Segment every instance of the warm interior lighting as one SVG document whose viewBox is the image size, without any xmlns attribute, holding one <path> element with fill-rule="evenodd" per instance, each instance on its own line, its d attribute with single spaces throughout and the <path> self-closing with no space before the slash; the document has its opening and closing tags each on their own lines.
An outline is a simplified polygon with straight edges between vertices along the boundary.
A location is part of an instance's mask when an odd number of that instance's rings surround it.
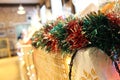
<svg viewBox="0 0 120 80">
<path fill-rule="evenodd" d="M 26 13 L 26 12 L 23 6 L 20 4 L 18 8 L 18 9 L 17 13 L 21 15 Z"/>
<path fill-rule="evenodd" d="M 66 59 L 66 63 L 69 65 L 71 61 L 71 57 L 69 56 L 67 56 Z"/>
</svg>

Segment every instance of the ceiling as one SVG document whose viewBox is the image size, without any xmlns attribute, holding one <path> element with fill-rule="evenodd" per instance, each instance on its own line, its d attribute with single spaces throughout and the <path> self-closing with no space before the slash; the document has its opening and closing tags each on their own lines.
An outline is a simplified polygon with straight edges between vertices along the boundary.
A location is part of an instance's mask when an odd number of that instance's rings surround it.
<svg viewBox="0 0 120 80">
<path fill-rule="evenodd" d="M 28 4 L 33 4 L 40 3 L 41 0 L 0 0 L 0 4 L 17 4 L 21 3 Z M 43 0 L 43 1 L 44 1 L 45 0 Z"/>
<path fill-rule="evenodd" d="M 10 7 L 14 6 L 18 6 L 20 3 L 25 6 L 34 6 L 39 5 L 40 7 L 45 4 L 49 2 L 51 0 L 0 0 L 0 7 L 7 7 L 5 6 L 9 7 L 10 5 Z"/>
</svg>

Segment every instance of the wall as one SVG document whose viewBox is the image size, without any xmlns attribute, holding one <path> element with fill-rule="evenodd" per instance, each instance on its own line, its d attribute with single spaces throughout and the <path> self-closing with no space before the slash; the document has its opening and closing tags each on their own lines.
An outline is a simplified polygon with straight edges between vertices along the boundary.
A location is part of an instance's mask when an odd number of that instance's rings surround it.
<svg viewBox="0 0 120 80">
<path fill-rule="evenodd" d="M 16 32 L 16 27 L 19 23 L 19 25 L 28 23 L 29 19 L 28 19 L 33 13 L 36 6 L 26 6 L 24 7 L 26 11 L 26 14 L 22 15 L 17 14 L 17 12 L 18 6 L 0 6 L 0 23 L 4 24 L 3 28 L 4 27 L 5 34 L 7 35 L 5 37 L 9 38 L 11 50 L 12 51 L 12 55 L 15 55 L 16 51 L 15 53 L 15 45 L 17 41 Z M 3 30 L 2 28 L 1 30 L 0 28 L 0 33 L 1 31 L 2 30 Z"/>
<path fill-rule="evenodd" d="M 26 14 L 22 15 L 17 14 L 17 12 L 18 6 L 11 6 L 3 7 L 5 6 L 2 7 L 1 5 L 0 10 L 0 24 L 1 22 L 5 23 L 5 25 L 6 27 L 12 24 L 17 23 L 22 23 L 27 22 L 28 18 L 27 20 L 27 15 L 32 15 L 34 11 L 34 8 L 35 10 L 36 6 L 24 6 L 25 10 L 26 10 Z"/>
</svg>

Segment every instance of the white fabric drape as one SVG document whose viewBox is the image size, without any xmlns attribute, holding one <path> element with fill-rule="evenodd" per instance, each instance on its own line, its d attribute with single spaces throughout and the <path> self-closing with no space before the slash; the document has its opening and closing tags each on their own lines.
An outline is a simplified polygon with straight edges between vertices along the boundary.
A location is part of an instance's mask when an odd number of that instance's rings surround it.
<svg viewBox="0 0 120 80">
<path fill-rule="evenodd" d="M 72 80 L 120 80 L 120 78 L 115 68 L 112 63 L 111 59 L 106 55 L 105 54 L 105 53 L 100 50 L 96 48 L 86 48 L 88 49 L 83 49 L 78 51 L 76 56 L 75 57 L 73 61 L 72 76 Z"/>
</svg>

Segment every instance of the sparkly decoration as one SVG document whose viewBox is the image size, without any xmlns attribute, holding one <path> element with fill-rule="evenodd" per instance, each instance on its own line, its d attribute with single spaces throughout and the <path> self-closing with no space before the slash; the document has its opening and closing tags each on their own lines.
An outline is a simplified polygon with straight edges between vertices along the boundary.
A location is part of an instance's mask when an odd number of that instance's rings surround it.
<svg viewBox="0 0 120 80">
<path fill-rule="evenodd" d="M 102 5 L 101 9 L 100 9 L 102 13 L 106 13 L 114 7 L 114 2 L 109 2 L 107 3 L 103 5 Z"/>
<path fill-rule="evenodd" d="M 115 67 L 119 74 L 120 74 L 120 72 L 117 61 L 119 60 L 120 52 L 120 16 L 119 12 L 115 12 L 103 13 L 99 11 L 97 12 L 92 12 L 88 14 L 87 15 L 87 16 L 80 18 L 82 19 L 75 17 L 71 16 L 67 18 L 59 17 L 56 21 L 52 21 L 48 23 L 46 23 L 42 29 L 36 32 L 35 33 L 32 38 L 32 45 L 36 48 L 40 48 L 38 47 L 44 48 L 48 51 L 51 51 L 55 53 L 61 52 L 62 53 L 66 52 L 75 54 L 79 49 L 87 47 L 96 47 L 102 50 L 111 58 L 114 63 Z M 70 60 L 72 61 L 72 60 L 74 57 Z"/>
<path fill-rule="evenodd" d="M 87 16 L 83 18 L 83 28 L 82 26 L 84 33 L 85 31 L 85 35 L 86 37 L 89 41 L 90 42 L 92 43 L 87 46 L 96 47 L 97 47 L 101 49 L 107 53 L 109 54 L 107 55 L 110 55 L 109 50 L 110 50 L 112 46 L 111 42 L 112 43 L 111 39 L 112 40 L 111 30 L 109 26 L 108 20 L 106 16 L 100 12 L 96 13 L 97 12 L 91 12 L 91 13 L 87 15 Z"/>
<path fill-rule="evenodd" d="M 43 31 L 37 31 L 33 34 L 32 41 L 32 46 L 35 46 L 33 47 L 38 48 L 42 42 L 42 37 L 43 39 L 42 32 Z"/>
<path fill-rule="evenodd" d="M 87 40 L 82 32 L 82 21 L 80 21 L 77 19 L 75 20 L 70 21 L 66 27 L 67 27 L 68 37 L 67 35 L 66 41 L 68 42 L 69 46 L 68 50 L 69 49 L 73 51 L 77 50 L 83 47 L 85 47 L 85 45 L 86 45 L 88 41 Z"/>
<path fill-rule="evenodd" d="M 70 17 L 64 19 L 61 17 L 59 17 L 56 21 L 52 21 L 52 22 L 46 24 L 43 29 L 40 30 L 35 33 L 32 38 L 32 45 L 36 47 L 37 49 L 40 45 L 43 49 L 44 47 L 49 51 L 54 51 L 59 50 L 68 52 L 69 51 L 74 51 L 80 49 L 80 48 L 88 46 L 93 47 L 97 47 L 101 49 L 106 52 L 108 56 L 111 56 L 111 51 L 113 53 L 112 51 L 120 51 L 119 49 L 120 47 L 120 19 L 119 14 L 112 13 L 104 14 L 99 11 L 97 12 L 99 13 L 93 12 L 92 12 L 80 20 L 79 18 L 75 18 L 70 16 Z"/>
<path fill-rule="evenodd" d="M 85 34 L 87 38 L 91 43 L 91 44 L 87 46 L 97 47 L 102 50 L 112 59 L 115 64 L 115 66 L 117 70 L 119 73 L 120 75 L 120 71 L 117 64 L 116 65 L 116 60 L 117 62 L 118 58 L 120 51 L 120 33 L 119 35 L 120 27 L 120 17 L 119 17 L 115 14 L 114 13 L 110 13 L 106 15 L 102 14 L 104 13 L 99 12 L 97 13 L 93 12 L 89 14 L 84 18 L 83 19 L 83 31 L 85 31 Z"/>
<path fill-rule="evenodd" d="M 35 48 L 37 48 L 41 46 L 41 47 L 46 49 L 48 51 L 58 52 L 59 51 L 59 47 L 61 47 L 58 45 L 62 45 L 62 42 L 61 41 L 65 39 L 66 34 L 66 30 L 63 25 L 64 25 L 64 21 L 65 22 L 60 16 L 56 21 L 52 21 L 44 25 L 44 28 L 38 31 L 33 35 L 32 40 L 33 41 L 32 44 Z"/>
<path fill-rule="evenodd" d="M 119 55 L 120 51 L 120 10 L 119 13 L 113 12 L 107 13 L 107 17 L 109 20 L 109 24 L 111 27 L 112 34 L 113 42 L 113 46 L 111 50 L 111 57 L 115 66 L 116 69 L 120 76 L 120 71 L 117 61 L 119 61 L 119 59 L 120 53 Z"/>
</svg>

